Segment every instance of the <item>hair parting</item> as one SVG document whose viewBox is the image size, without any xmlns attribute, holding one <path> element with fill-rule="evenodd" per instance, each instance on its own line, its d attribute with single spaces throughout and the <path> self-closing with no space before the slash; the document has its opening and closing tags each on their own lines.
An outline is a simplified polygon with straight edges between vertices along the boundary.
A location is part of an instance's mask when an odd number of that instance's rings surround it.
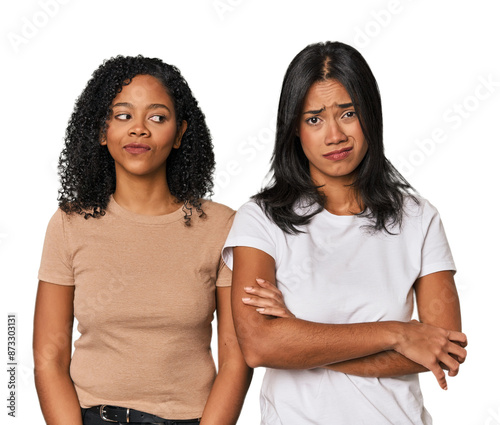
<svg viewBox="0 0 500 425">
<path fill-rule="evenodd" d="M 356 170 L 356 177 L 351 186 L 365 208 L 359 215 L 369 218 L 371 231 L 385 231 L 391 235 L 396 226 L 401 226 L 403 220 L 405 199 L 409 197 L 419 204 L 412 187 L 385 156 L 383 144 L 383 125 L 381 99 L 377 83 L 366 61 L 355 48 L 339 42 L 327 42 L 308 45 L 292 60 L 285 74 L 279 103 L 275 145 L 271 161 L 271 170 L 272 178 L 269 184 L 253 198 L 264 210 L 270 219 L 274 222 L 286 233 L 293 234 L 301 231 L 299 227 L 308 224 L 314 216 L 323 210 L 325 205 L 325 198 L 311 180 L 308 160 L 303 151 L 297 131 L 304 102 L 309 88 L 318 81 L 335 80 L 342 84 L 350 96 L 359 119 L 362 131 L 368 146 L 368 151 Z M 306 213 L 296 213 L 297 206 L 305 207 Z"/>
</svg>

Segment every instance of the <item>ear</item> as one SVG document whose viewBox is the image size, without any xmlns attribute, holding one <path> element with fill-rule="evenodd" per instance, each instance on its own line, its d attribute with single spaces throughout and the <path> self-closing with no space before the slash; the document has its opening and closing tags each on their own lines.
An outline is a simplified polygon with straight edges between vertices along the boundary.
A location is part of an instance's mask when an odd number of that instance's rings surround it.
<svg viewBox="0 0 500 425">
<path fill-rule="evenodd" d="M 178 149 L 181 145 L 181 142 L 183 135 L 185 132 L 187 128 L 187 122 L 184 120 L 183 120 L 181 125 L 177 132 L 175 141 L 173 147 L 174 149 Z"/>
<path fill-rule="evenodd" d="M 100 136 L 100 140 L 99 142 L 101 146 L 105 146 L 107 145 L 107 141 L 106 136 L 104 133 L 101 133 Z"/>
</svg>

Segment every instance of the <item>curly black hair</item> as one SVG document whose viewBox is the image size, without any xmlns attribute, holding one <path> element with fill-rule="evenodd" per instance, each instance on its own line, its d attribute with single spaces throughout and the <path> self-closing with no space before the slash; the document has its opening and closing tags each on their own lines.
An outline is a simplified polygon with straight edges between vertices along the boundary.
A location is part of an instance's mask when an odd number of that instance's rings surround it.
<svg viewBox="0 0 500 425">
<path fill-rule="evenodd" d="M 150 75 L 159 80 L 173 100 L 178 129 L 184 120 L 188 123 L 180 148 L 172 150 L 167 160 L 167 180 L 170 191 L 184 206 L 186 225 L 190 223 L 191 212 L 193 207 L 197 210 L 200 216 L 204 216 L 200 200 L 207 195 L 212 195 L 215 162 L 211 137 L 203 114 L 187 83 L 177 68 L 155 58 L 147 58 L 139 55 L 135 57 L 117 56 L 106 61 L 96 70 L 80 96 L 77 100 L 66 130 L 64 148 L 60 156 L 58 168 L 61 182 L 58 199 L 60 208 L 68 214 L 77 213 L 87 217 L 97 218 L 104 215 L 111 195 L 115 192 L 116 184 L 115 164 L 106 146 L 102 146 L 100 142 L 107 129 L 107 121 L 111 113 L 111 103 L 124 85 L 129 84 L 135 75 Z"/>
</svg>

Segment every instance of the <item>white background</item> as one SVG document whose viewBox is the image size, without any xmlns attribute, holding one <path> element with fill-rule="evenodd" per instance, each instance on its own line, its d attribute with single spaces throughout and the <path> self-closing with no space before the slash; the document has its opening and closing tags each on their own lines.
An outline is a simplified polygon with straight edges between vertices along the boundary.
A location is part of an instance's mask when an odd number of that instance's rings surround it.
<svg viewBox="0 0 500 425">
<path fill-rule="evenodd" d="M 379 83 L 383 101 L 386 154 L 419 191 L 439 208 L 458 267 L 456 278 L 461 298 L 464 328 L 470 342 L 468 358 L 457 378 L 450 379 L 448 392 L 441 391 L 430 373 L 421 378 L 426 405 L 436 424 L 500 424 L 499 356 L 497 307 L 500 293 L 497 269 L 499 232 L 496 218 L 499 208 L 499 164 L 500 58 L 497 1 L 478 0 L 473 2 L 420 0 L 322 1 L 311 2 L 250 0 L 163 1 L 29 0 L 4 3 L 1 19 L 1 95 L 0 218 L 1 340 L 6 347 L 7 312 L 18 314 L 18 334 L 17 419 L 9 419 L 6 407 L 8 374 L 6 350 L 1 354 L 0 391 L 0 422 L 11 424 L 43 424 L 33 384 L 31 338 L 37 272 L 46 225 L 56 208 L 58 182 L 56 168 L 65 128 L 75 101 L 96 67 L 105 59 L 118 54 L 153 56 L 180 67 L 207 117 L 216 149 L 217 181 L 214 199 L 236 209 L 260 188 L 271 156 L 275 114 L 283 75 L 292 57 L 309 43 L 336 39 L 357 47 L 369 63 Z M 239 424 L 257 424 L 259 419 L 258 392 L 262 371 L 257 371 Z"/>
</svg>

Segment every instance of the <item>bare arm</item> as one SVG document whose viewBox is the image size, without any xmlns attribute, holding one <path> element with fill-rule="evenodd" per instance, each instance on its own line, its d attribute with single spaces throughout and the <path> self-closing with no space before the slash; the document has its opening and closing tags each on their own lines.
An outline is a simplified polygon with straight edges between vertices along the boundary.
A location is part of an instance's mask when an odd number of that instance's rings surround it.
<svg viewBox="0 0 500 425">
<path fill-rule="evenodd" d="M 419 317 L 421 322 L 442 328 L 461 332 L 461 320 L 459 300 L 452 273 L 448 271 L 442 271 L 419 278 L 414 285 L 416 294 Z M 382 377 L 398 376 L 422 372 L 429 370 L 393 351 L 388 351 L 363 358 L 326 366 L 327 368 L 345 373 L 361 376 Z M 465 359 L 460 357 L 448 376 L 455 376 L 458 372 L 458 367 Z M 447 388 L 444 372 L 437 379 L 443 389 Z M 466 342 L 461 344 L 466 347 Z"/>
<path fill-rule="evenodd" d="M 237 340 L 232 319 L 231 306 L 231 287 L 217 287 L 218 345 L 219 370 L 203 413 L 201 425 L 232 425 L 236 424 L 244 399 L 252 378 L 253 370 L 246 365 Z"/>
<path fill-rule="evenodd" d="M 461 331 L 462 327 L 459 299 L 452 272 L 448 271 L 442 271 L 419 278 L 414 284 L 419 318 L 421 322 L 430 324 L 444 328 L 457 331 Z"/>
<path fill-rule="evenodd" d="M 81 412 L 75 389 L 69 373 L 69 368 L 71 356 L 74 287 L 57 285 L 41 281 L 39 281 L 34 320 L 34 336 L 33 341 L 35 372 L 35 383 L 43 415 L 48 425 L 82 425 Z"/>
<path fill-rule="evenodd" d="M 444 328 L 454 331 L 462 331 L 460 303 L 458 294 L 454 280 L 452 271 L 444 271 L 431 274 L 418 279 L 414 285 L 416 297 L 419 318 L 421 322 Z M 467 340 L 456 342 L 462 347 L 466 347 L 468 343 Z M 450 369 L 449 376 L 454 376 L 459 372 Z M 466 358 L 457 357 L 458 363 L 462 363 Z"/>
<path fill-rule="evenodd" d="M 419 316 L 422 322 L 443 328 L 457 331 L 461 330 L 460 308 L 458 296 L 451 271 L 442 271 L 419 278 L 414 286 L 417 296 L 417 304 L 419 311 Z M 394 351 L 386 351 L 368 356 L 336 363 L 324 366 L 325 368 L 353 375 L 368 377 L 392 377 L 428 371 L 429 370 Z M 244 303 L 254 306 L 259 313 L 284 318 L 296 317 L 286 308 L 281 292 L 273 285 L 268 282 L 257 279 L 258 285 L 244 289 L 250 297 L 242 299 Z M 438 380 L 442 388 L 446 388 L 446 380 L 442 377 Z M 456 358 L 461 364 L 465 358 Z M 455 376 L 451 372 L 449 376 Z"/>
<path fill-rule="evenodd" d="M 391 350 L 356 359 L 348 360 L 323 366 L 324 368 L 353 375 L 367 377 L 386 377 L 397 376 L 427 371 L 423 366 L 410 360 L 398 353 Z M 296 316 L 286 307 L 281 291 L 275 286 L 261 279 L 256 279 L 257 286 L 243 288 L 249 296 L 242 299 L 243 303 L 256 307 L 256 311 L 265 315 L 283 318 L 291 318 Z"/>
<path fill-rule="evenodd" d="M 243 287 L 254 286 L 256 277 L 262 278 L 275 284 L 275 266 L 274 259 L 262 251 L 246 247 L 236 247 L 234 250 L 233 297 L 232 301 L 237 335 L 246 360 L 252 367 L 261 366 L 292 369 L 307 369 L 367 356 L 389 350 L 395 350 L 430 369 L 436 374 L 442 372 L 439 361 L 453 368 L 456 362 L 448 353 L 465 357 L 465 350 L 450 342 L 454 340 L 465 341 L 465 335 L 419 323 L 383 322 L 338 325 L 314 323 L 294 318 L 273 318 L 260 314 L 252 307 L 243 303 L 242 298 L 249 297 Z"/>
</svg>

